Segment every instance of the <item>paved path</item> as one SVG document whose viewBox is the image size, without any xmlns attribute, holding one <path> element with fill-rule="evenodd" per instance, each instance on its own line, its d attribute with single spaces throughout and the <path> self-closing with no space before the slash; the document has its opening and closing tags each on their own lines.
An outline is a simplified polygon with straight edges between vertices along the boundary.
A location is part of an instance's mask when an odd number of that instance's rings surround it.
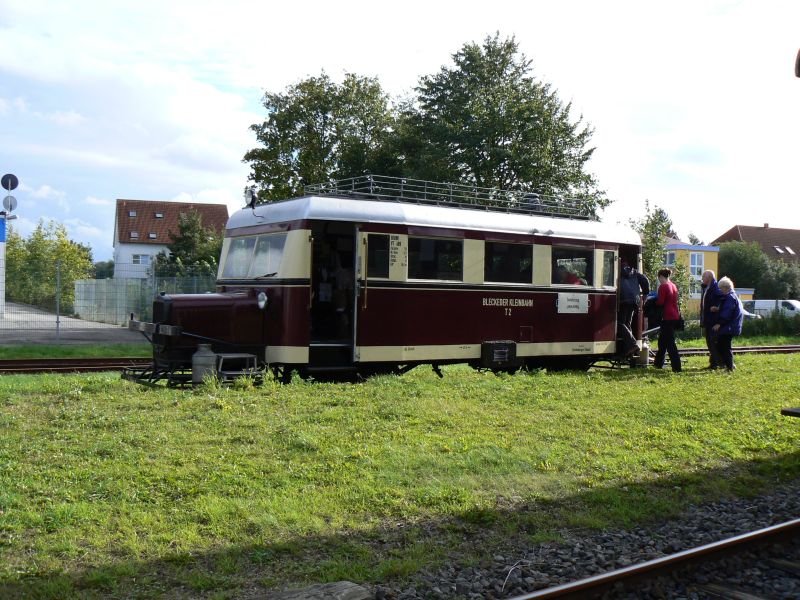
<svg viewBox="0 0 800 600">
<path fill-rule="evenodd" d="M 29 305 L 6 302 L 4 314 L 0 316 L 0 345 L 75 343 L 130 343 L 147 342 L 141 333 L 128 331 L 127 327 L 116 325 L 83 320 L 77 318 L 61 316 L 57 319 L 56 315 Z"/>
</svg>

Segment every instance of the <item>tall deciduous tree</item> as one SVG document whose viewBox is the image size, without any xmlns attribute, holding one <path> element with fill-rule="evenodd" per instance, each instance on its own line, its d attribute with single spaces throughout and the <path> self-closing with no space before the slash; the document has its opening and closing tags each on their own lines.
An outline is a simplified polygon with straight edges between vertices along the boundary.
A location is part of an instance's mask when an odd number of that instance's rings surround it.
<svg viewBox="0 0 800 600">
<path fill-rule="evenodd" d="M 250 176 L 261 202 L 294 196 L 302 192 L 303 185 L 373 173 L 510 190 L 522 190 L 581 199 L 588 213 L 607 206 L 609 202 L 586 167 L 594 149 L 589 145 L 593 131 L 581 118 L 573 119 L 571 105 L 562 103 L 552 87 L 533 78 L 531 62 L 520 51 L 514 38 L 502 39 L 498 35 L 486 38 L 482 44 L 468 43 L 453 55 L 453 65 L 420 79 L 414 95 L 393 104 L 376 79 L 348 74 L 340 86 L 324 74 L 301 81 L 281 93 L 268 93 L 263 97 L 268 119 L 252 126 L 260 146 L 247 152 L 243 160 L 252 166 Z"/>
<path fill-rule="evenodd" d="M 267 121 L 251 126 L 261 146 L 247 152 L 243 160 L 250 163 L 252 170 L 250 178 L 254 183 L 260 200 L 265 201 L 290 197 L 301 193 L 304 185 L 360 175 L 372 171 L 380 155 L 380 149 L 391 130 L 393 115 L 388 97 L 383 91 L 377 79 L 347 74 L 342 84 L 335 83 L 323 72 L 319 77 L 311 77 L 289 87 L 285 93 L 266 93 L 263 102 L 268 114 Z"/>
<path fill-rule="evenodd" d="M 410 129 L 422 151 L 417 153 L 418 161 L 412 161 L 411 170 L 425 177 L 509 190 L 531 189 L 547 194 L 566 195 L 585 199 L 593 210 L 609 203 L 598 189 L 595 177 L 585 170 L 594 148 L 588 147 L 593 131 L 581 118 L 573 120 L 570 103 L 563 104 L 551 86 L 536 80 L 532 74 L 532 62 L 521 53 L 514 38 L 501 40 L 498 34 L 485 38 L 483 44 L 467 43 L 453 57 L 453 67 L 443 67 L 437 74 L 423 77 L 416 89 L 418 97 L 413 110 L 405 116 L 411 123 Z"/>
<path fill-rule="evenodd" d="M 37 226 L 27 239 L 10 229 L 7 241 L 6 254 L 6 292 L 8 300 L 39 306 L 50 310 L 55 309 L 57 295 L 60 311 L 65 314 L 72 311 L 74 303 L 74 280 L 90 277 L 93 269 L 91 249 L 69 239 L 65 226 L 50 220 L 47 224 L 41 219 Z"/>
</svg>

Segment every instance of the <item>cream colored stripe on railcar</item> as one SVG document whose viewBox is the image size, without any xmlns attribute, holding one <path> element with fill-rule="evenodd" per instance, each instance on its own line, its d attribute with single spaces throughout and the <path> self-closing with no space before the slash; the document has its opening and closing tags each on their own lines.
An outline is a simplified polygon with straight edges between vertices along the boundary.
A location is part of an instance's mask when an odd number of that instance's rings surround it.
<svg viewBox="0 0 800 600">
<path fill-rule="evenodd" d="M 357 362 L 394 362 L 440 360 L 464 360 L 479 359 L 481 355 L 481 344 L 463 344 L 457 345 L 384 346 L 361 346 L 356 349 Z M 588 341 L 583 342 L 523 343 L 516 343 L 518 357 L 533 357 L 557 355 L 569 355 L 574 356 L 613 353 L 617 347 L 614 341 Z"/>
<path fill-rule="evenodd" d="M 309 349 L 305 346 L 301 347 L 291 346 L 267 346 L 265 357 L 267 363 L 304 364 L 309 362 Z"/>
</svg>

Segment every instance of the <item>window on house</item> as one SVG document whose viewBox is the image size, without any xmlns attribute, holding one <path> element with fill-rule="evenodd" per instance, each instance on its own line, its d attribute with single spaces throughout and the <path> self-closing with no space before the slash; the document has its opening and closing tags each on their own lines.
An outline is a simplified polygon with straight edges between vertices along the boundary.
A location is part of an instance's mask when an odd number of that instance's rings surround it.
<svg viewBox="0 0 800 600">
<path fill-rule="evenodd" d="M 389 278 L 390 251 L 389 236 L 381 234 L 368 234 L 367 245 L 367 276 L 377 278 Z"/>
<path fill-rule="evenodd" d="M 137 215 L 137 214 L 136 210 L 130 210 L 129 213 L 129 217 L 136 217 Z"/>
<path fill-rule="evenodd" d="M 774 248 L 778 254 L 782 254 L 784 253 L 783 249 L 779 246 L 775 245 Z"/>
<path fill-rule="evenodd" d="M 696 278 L 701 278 L 704 270 L 704 253 L 699 252 L 697 253 L 690 253 L 690 271 L 692 275 Z"/>
<path fill-rule="evenodd" d="M 160 212 L 156 212 L 154 216 L 156 217 L 154 218 L 163 218 L 164 216 L 164 214 Z"/>
<path fill-rule="evenodd" d="M 789 246 L 785 246 L 785 249 L 789 254 L 794 255 L 796 254 L 794 250 L 790 247 Z"/>
<path fill-rule="evenodd" d="M 152 239 L 156 239 L 157 235 L 155 232 L 150 232 L 148 235 L 149 238 Z"/>
<path fill-rule="evenodd" d="M 663 264 L 667 267 L 671 267 L 675 265 L 675 252 L 666 252 L 663 257 Z"/>
<path fill-rule="evenodd" d="M 130 232 L 130 238 L 133 239 L 138 239 L 139 235 L 138 232 L 134 231 Z"/>
<path fill-rule="evenodd" d="M 463 276 L 463 240 L 437 239 L 409 237 L 408 279 L 417 279 L 461 280 Z"/>
<path fill-rule="evenodd" d="M 147 254 L 133 254 L 132 257 L 132 264 L 141 265 L 151 265 L 151 256 Z"/>
<path fill-rule="evenodd" d="M 515 244 L 496 242 L 485 242 L 484 281 L 491 282 L 526 283 L 532 283 L 532 246 L 527 244 Z"/>
<path fill-rule="evenodd" d="M 593 285 L 593 249 L 575 248 L 552 247 L 552 283 L 566 285 Z"/>
</svg>

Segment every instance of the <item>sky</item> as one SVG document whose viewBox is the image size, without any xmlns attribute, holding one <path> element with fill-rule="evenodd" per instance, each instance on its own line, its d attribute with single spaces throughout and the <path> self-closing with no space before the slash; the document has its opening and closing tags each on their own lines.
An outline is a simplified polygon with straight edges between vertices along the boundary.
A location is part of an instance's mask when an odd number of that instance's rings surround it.
<svg viewBox="0 0 800 600">
<path fill-rule="evenodd" d="M 624 223 L 645 217 L 645 203 L 665 210 L 682 240 L 693 234 L 707 244 L 736 224 L 799 228 L 800 79 L 794 77 L 794 63 L 800 44 L 800 1 L 675 1 L 669 3 L 571 0 L 395 2 L 341 0 L 280 2 L 185 0 L 93 1 L 0 0 L 0 172 L 18 176 L 16 220 L 8 223 L 26 237 L 41 219 L 64 223 L 72 240 L 91 246 L 95 261 L 113 258 L 114 205 L 117 198 L 226 203 L 231 213 L 243 206 L 249 168 L 241 157 L 258 143 L 248 126 L 266 120 L 262 97 L 324 71 L 338 82 L 347 73 L 376 77 L 395 99 L 410 94 L 420 77 L 438 72 L 466 42 L 481 42 L 488 36 L 514 37 L 538 79 L 551 85 L 565 104 L 595 130 L 590 144 L 596 148 L 588 167 L 614 204 L 602 214 L 603 221 Z"/>
</svg>

